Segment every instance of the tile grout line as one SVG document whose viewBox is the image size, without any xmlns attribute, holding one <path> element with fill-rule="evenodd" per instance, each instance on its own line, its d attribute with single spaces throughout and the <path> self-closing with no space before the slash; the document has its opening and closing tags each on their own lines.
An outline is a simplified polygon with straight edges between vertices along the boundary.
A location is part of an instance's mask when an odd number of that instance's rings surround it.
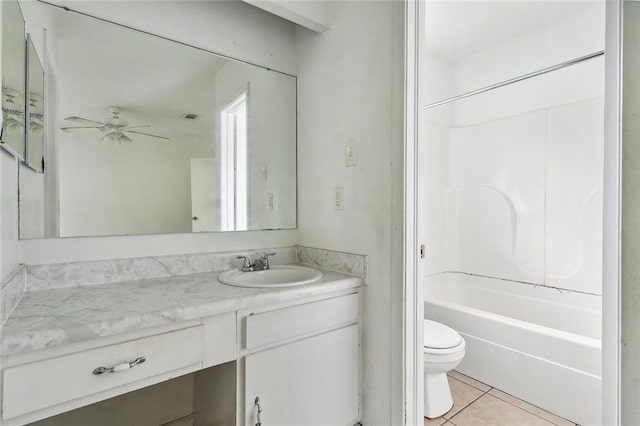
<svg viewBox="0 0 640 426">
<path fill-rule="evenodd" d="M 500 400 L 512 406 L 528 413 L 541 419 L 553 425 L 558 426 L 560 426 L 558 424 L 542 417 L 530 411 L 516 405 L 515 405 L 496 395 L 491 394 L 489 395 Z M 547 412 L 555 416 L 560 417 L 539 407 L 536 407 Z M 519 400 L 524 402 L 528 404 L 531 404 L 527 402 L 518 398 Z M 570 421 L 570 420 L 565 419 L 565 420 Z M 574 424 L 576 423 L 571 422 Z"/>
<path fill-rule="evenodd" d="M 458 415 L 467 408 L 475 402 L 480 398 L 490 391 L 494 387 L 490 387 L 487 391 L 483 391 L 479 389 L 476 387 L 464 382 L 453 377 L 449 376 L 451 379 L 456 380 L 469 386 L 481 391 L 482 392 L 484 392 L 464 406 L 450 418 L 443 417 L 447 414 L 446 413 L 442 417 L 447 421 L 452 421 L 449 419 L 452 419 Z"/>
<path fill-rule="evenodd" d="M 495 389 L 501 392 L 503 391 L 494 387 L 484 384 L 490 388 L 485 391 L 469 383 L 447 374 L 448 378 L 458 381 L 482 392 L 483 393 L 464 406 L 457 412 L 449 418 L 444 417 L 446 414 L 441 417 L 446 420 L 444 424 L 448 422 L 456 426 L 452 419 L 457 416 L 465 410 L 483 396 L 487 394 L 518 409 L 536 417 L 552 425 L 559 426 L 558 424 L 526 409 L 518 406 L 494 394 L 488 394 L 491 390 Z M 576 426 L 580 426 L 579 425 L 567 419 L 565 419 L 555 414 L 533 405 L 528 402 L 512 396 L 513 397 L 523 402 L 546 412 L 556 417 L 559 417 L 571 423 Z"/>
</svg>

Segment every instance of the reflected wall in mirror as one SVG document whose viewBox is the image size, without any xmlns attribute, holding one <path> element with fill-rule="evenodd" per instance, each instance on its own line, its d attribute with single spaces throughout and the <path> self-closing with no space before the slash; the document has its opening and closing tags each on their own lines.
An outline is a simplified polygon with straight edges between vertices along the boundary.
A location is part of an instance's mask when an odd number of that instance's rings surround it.
<svg viewBox="0 0 640 426">
<path fill-rule="evenodd" d="M 26 136 L 26 149 L 25 162 L 29 167 L 38 172 L 44 172 L 44 72 L 42 63 L 35 48 L 32 38 L 28 34 L 27 39 L 27 91 L 28 95 L 27 112 L 27 118 L 28 126 Z"/>
<path fill-rule="evenodd" d="M 47 66 L 47 121 L 54 129 L 46 129 L 47 147 L 45 178 L 53 182 L 45 188 L 44 236 L 56 237 L 200 232 L 296 228 L 296 78 L 52 6 L 34 2 L 31 7 L 40 8 L 37 13 L 25 13 L 28 29 L 36 26 L 30 16 L 41 18 L 48 35 Z M 21 207 L 21 238 L 35 237 L 26 230 L 43 228 L 27 222 L 34 217 Z"/>
<path fill-rule="evenodd" d="M 19 158 L 24 159 L 25 147 L 25 54 L 25 23 L 17 0 L 3 0 L 0 4 L 2 8 L 2 124 L 0 139 L 0 145 Z"/>
</svg>

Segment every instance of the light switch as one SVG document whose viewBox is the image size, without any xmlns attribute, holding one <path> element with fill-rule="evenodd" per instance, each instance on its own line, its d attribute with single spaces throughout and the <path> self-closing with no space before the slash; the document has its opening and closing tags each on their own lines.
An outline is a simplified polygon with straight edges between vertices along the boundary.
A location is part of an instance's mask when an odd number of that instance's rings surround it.
<svg viewBox="0 0 640 426">
<path fill-rule="evenodd" d="M 355 139 L 348 139 L 345 145 L 345 167 L 355 167 L 357 164 L 357 144 Z"/>
</svg>

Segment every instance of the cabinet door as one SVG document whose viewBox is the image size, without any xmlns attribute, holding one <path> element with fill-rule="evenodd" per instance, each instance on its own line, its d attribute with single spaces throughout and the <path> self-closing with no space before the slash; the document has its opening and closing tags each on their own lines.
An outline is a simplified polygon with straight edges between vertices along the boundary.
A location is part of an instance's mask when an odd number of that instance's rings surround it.
<svg viewBox="0 0 640 426">
<path fill-rule="evenodd" d="M 347 327 L 247 356 L 245 362 L 245 425 L 255 426 L 257 419 L 257 408 L 254 400 L 259 397 L 262 410 L 261 419 L 264 426 L 298 425 L 348 426 L 352 425 L 359 420 L 359 351 L 358 324 Z"/>
</svg>

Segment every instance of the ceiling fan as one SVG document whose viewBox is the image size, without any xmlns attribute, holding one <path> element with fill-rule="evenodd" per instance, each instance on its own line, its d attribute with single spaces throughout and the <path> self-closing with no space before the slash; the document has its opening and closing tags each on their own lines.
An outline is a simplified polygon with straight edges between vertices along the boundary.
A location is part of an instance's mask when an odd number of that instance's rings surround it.
<svg viewBox="0 0 640 426">
<path fill-rule="evenodd" d="M 137 134 L 161 139 L 170 140 L 166 137 L 132 130 L 133 129 L 151 127 L 150 125 L 145 125 L 129 126 L 129 122 L 119 116 L 122 110 L 119 106 L 111 106 L 108 108 L 113 117 L 108 117 L 102 122 L 88 119 L 76 116 L 71 116 L 64 119 L 65 120 L 83 124 L 89 124 L 87 126 L 61 127 L 61 130 L 68 131 L 78 129 L 96 129 L 107 134 L 101 137 L 101 140 L 119 143 L 126 142 L 132 142 L 132 139 L 124 133 Z"/>
</svg>

